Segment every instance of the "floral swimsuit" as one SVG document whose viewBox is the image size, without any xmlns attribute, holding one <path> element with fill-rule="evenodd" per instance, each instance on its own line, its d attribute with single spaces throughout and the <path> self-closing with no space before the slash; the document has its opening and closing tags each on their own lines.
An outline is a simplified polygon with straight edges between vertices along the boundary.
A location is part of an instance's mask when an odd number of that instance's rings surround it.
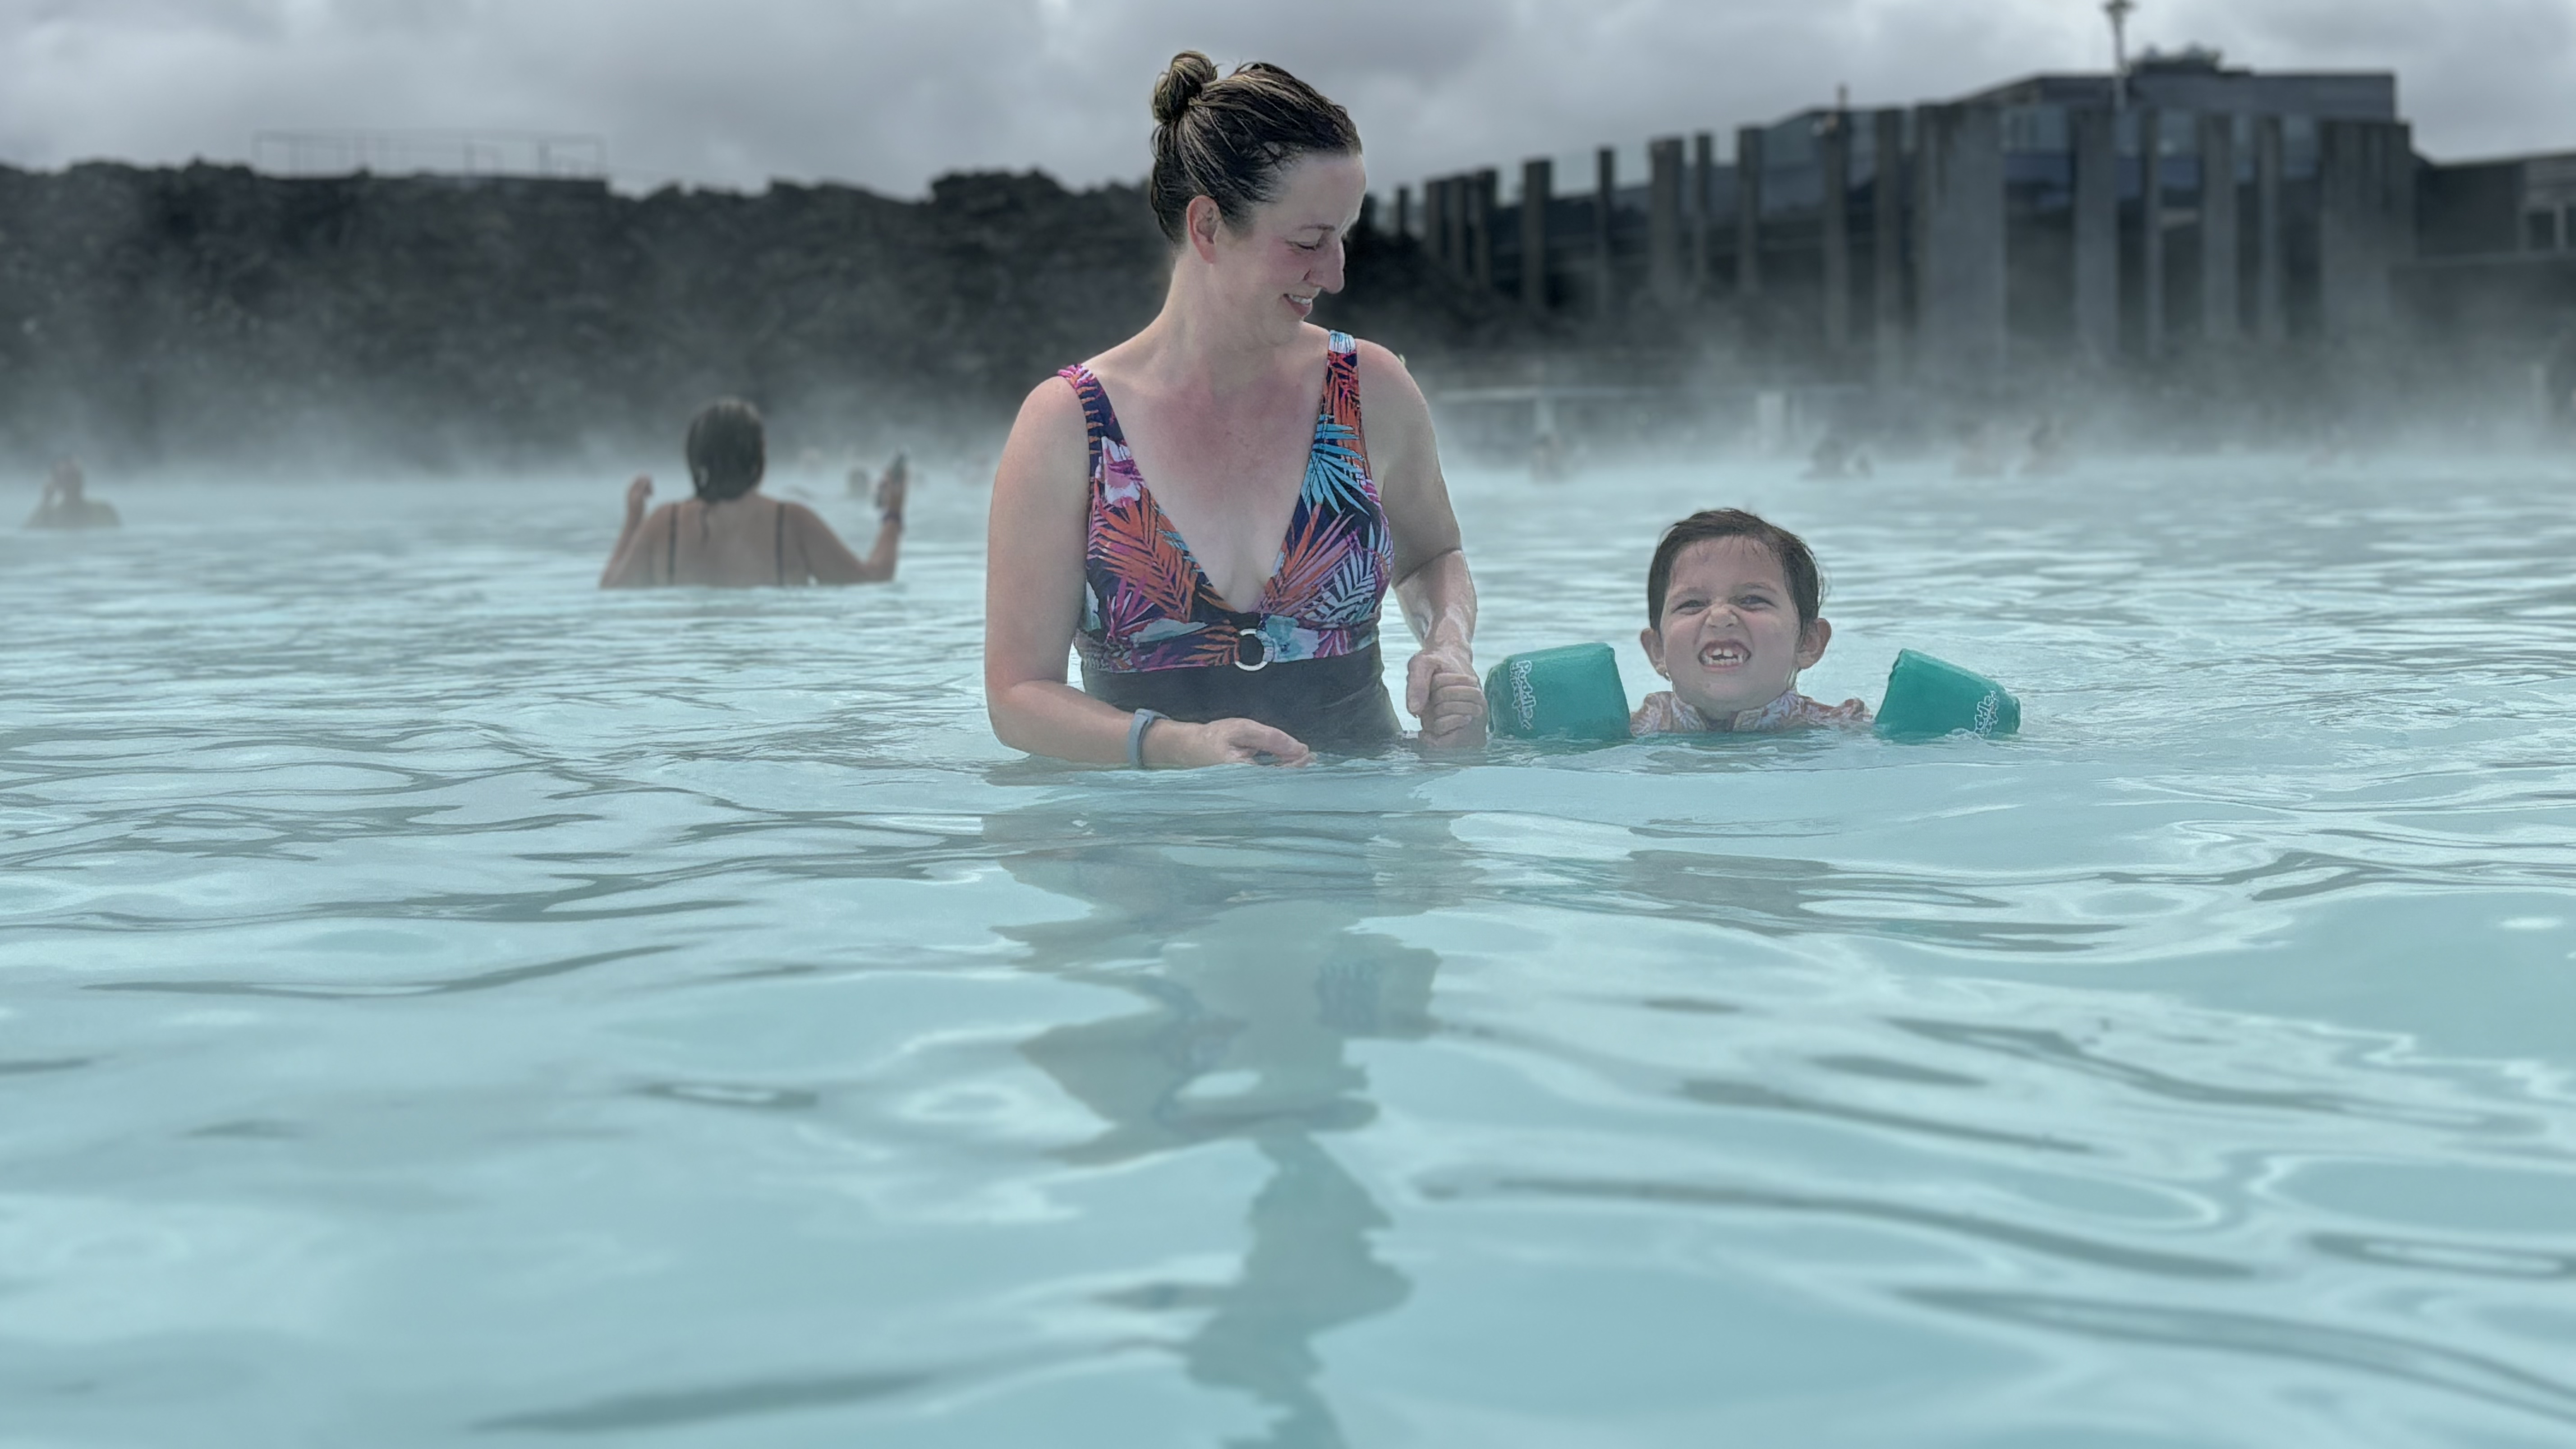
<svg viewBox="0 0 2576 1449">
<path fill-rule="evenodd" d="M 1223 600 L 1146 487 L 1100 379 L 1080 364 L 1062 370 L 1084 407 L 1089 442 L 1090 492 L 1083 606 L 1076 646 L 1089 676 L 1229 666 L 1253 672 L 1275 663 L 1341 658 L 1372 650 L 1393 564 L 1391 536 L 1362 442 L 1355 341 L 1339 331 L 1329 335 L 1326 381 L 1301 490 L 1271 576 L 1251 611 L 1235 611 Z"/>
</svg>

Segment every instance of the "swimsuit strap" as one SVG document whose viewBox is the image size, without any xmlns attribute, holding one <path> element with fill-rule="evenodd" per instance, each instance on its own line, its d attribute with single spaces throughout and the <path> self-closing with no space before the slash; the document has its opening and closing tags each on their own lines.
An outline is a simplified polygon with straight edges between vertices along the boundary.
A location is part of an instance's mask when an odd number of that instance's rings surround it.
<svg viewBox="0 0 2576 1449">
<path fill-rule="evenodd" d="M 669 585 L 676 584 L 676 547 L 680 506 L 675 504 L 670 514 L 670 525 L 666 537 L 666 559 L 664 584 Z"/>
<path fill-rule="evenodd" d="M 786 586 L 787 578 L 784 563 L 784 542 L 786 514 L 786 504 L 782 501 L 775 503 L 774 556 L 779 586 Z"/>
<path fill-rule="evenodd" d="M 1102 478 L 1101 457 L 1104 442 L 1113 437 L 1123 438 L 1103 386 L 1087 365 L 1076 364 L 1060 370 L 1059 374 L 1073 386 L 1085 415 L 1087 460 L 1093 487 L 1093 496 L 1096 507 Z"/>
</svg>

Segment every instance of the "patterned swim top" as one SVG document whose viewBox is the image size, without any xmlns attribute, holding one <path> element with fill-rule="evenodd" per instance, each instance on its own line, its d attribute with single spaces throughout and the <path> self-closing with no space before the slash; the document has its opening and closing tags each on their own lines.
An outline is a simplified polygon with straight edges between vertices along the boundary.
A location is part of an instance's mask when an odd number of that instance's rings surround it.
<svg viewBox="0 0 2576 1449">
<path fill-rule="evenodd" d="M 1090 496 L 1083 610 L 1076 646 L 1087 669 L 1116 673 L 1230 665 L 1256 670 L 1271 662 L 1329 658 L 1355 653 L 1372 646 L 1393 563 L 1391 537 L 1362 443 L 1355 341 L 1337 331 L 1329 335 L 1327 376 L 1303 483 L 1271 575 L 1252 611 L 1234 611 L 1218 594 L 1177 530 L 1148 492 L 1101 382 L 1083 365 L 1062 370 L 1084 405 L 1089 444 Z"/>
<path fill-rule="evenodd" d="M 1872 722 L 1872 714 L 1863 700 L 1849 699 L 1839 706 L 1829 706 L 1791 689 L 1762 706 L 1737 712 L 1719 724 L 1669 690 L 1652 693 L 1632 715 L 1631 734 L 1637 737 L 1669 733 L 1739 733 L 1772 732 L 1819 726 L 1866 727 Z"/>
</svg>

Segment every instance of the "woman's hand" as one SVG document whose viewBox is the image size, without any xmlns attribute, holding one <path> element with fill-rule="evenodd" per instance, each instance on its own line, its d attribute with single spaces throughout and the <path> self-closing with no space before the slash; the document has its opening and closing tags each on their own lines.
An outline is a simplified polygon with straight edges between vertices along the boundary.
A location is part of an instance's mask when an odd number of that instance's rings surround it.
<svg viewBox="0 0 2576 1449">
<path fill-rule="evenodd" d="M 1230 718 L 1199 724 L 1164 719 L 1155 720 L 1147 726 L 1142 742 L 1142 755 L 1149 768 L 1193 768 L 1233 763 L 1262 763 L 1261 756 L 1271 756 L 1267 763 L 1296 766 L 1306 764 L 1313 756 L 1306 745 L 1281 730 L 1245 718 Z"/>
<path fill-rule="evenodd" d="M 1477 748 L 1486 742 L 1487 702 L 1464 646 L 1443 645 L 1423 650 L 1409 662 L 1407 674 L 1407 709 L 1421 721 L 1421 743 L 1434 748 Z"/>
<path fill-rule="evenodd" d="M 645 514 L 654 487 L 650 476 L 638 474 L 629 484 L 625 496 L 626 512 L 630 522 L 640 522 Z"/>
<path fill-rule="evenodd" d="M 874 492 L 874 503 L 883 515 L 897 520 L 902 517 L 908 491 L 908 479 L 902 467 L 889 468 L 876 485 Z"/>
</svg>

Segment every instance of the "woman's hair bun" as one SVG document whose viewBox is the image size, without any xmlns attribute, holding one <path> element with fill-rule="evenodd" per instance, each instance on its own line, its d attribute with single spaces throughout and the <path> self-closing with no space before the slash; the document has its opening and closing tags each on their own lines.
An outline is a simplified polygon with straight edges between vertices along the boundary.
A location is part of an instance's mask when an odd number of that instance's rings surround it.
<svg viewBox="0 0 2576 1449">
<path fill-rule="evenodd" d="M 1240 66 L 1221 81 L 1215 64 L 1196 50 L 1175 55 L 1153 90 L 1153 165 L 1147 181 L 1147 200 L 1165 237 L 1177 245 L 1183 238 L 1188 210 L 1197 197 L 1211 198 L 1227 224 L 1240 228 L 1254 209 L 1275 198 L 1282 169 L 1307 154 L 1357 155 L 1360 139 L 1346 112 L 1283 69 L 1257 60 Z"/>
<path fill-rule="evenodd" d="M 1208 57 L 1198 51 L 1184 51 L 1175 55 L 1154 88 L 1152 111 L 1156 124 L 1168 126 L 1175 123 L 1188 108 L 1218 77 L 1217 68 Z"/>
</svg>

